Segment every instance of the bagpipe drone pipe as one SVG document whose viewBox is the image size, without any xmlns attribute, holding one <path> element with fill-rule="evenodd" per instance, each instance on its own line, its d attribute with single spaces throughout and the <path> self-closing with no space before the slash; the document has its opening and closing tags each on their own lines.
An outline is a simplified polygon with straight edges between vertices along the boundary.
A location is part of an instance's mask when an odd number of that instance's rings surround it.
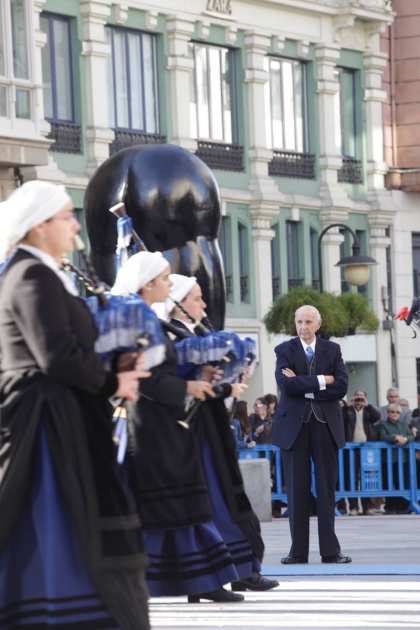
<svg viewBox="0 0 420 630">
<path fill-rule="evenodd" d="M 141 352 L 144 357 L 144 366 L 146 370 L 161 363 L 165 357 L 165 339 L 158 318 L 152 309 L 137 294 L 130 294 L 123 296 L 111 295 L 104 284 L 99 281 L 91 264 L 84 250 L 83 242 L 78 236 L 75 240 L 76 247 L 81 254 L 87 269 L 87 273 L 76 267 L 67 260 L 63 260 L 63 268 L 75 273 L 93 295 L 84 300 L 93 317 L 98 335 L 95 345 L 95 350 L 101 358 L 106 368 L 111 369 L 114 361 L 119 354 L 127 352 Z"/>
</svg>

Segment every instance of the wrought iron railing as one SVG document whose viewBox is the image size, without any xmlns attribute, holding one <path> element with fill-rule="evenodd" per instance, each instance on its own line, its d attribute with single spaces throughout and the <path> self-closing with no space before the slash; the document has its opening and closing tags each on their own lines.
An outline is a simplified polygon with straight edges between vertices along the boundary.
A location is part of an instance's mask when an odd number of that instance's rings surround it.
<svg viewBox="0 0 420 630">
<path fill-rule="evenodd" d="M 81 139 L 81 126 L 76 124 L 71 123 L 57 122 L 49 121 L 52 129 L 47 137 L 55 141 L 51 146 L 50 150 L 54 152 L 58 152 L 74 154 L 79 154 L 82 152 Z"/>
<path fill-rule="evenodd" d="M 273 176 L 293 178 L 296 179 L 315 179 L 315 155 L 307 153 L 301 153 L 279 150 L 273 150 L 273 158 L 269 164 L 269 175 Z"/>
<path fill-rule="evenodd" d="M 362 161 L 352 158 L 343 158 L 342 161 L 343 162 L 342 166 L 338 171 L 338 183 L 363 184 Z"/>
<path fill-rule="evenodd" d="M 153 134 L 140 132 L 128 131 L 114 130 L 115 138 L 109 147 L 109 154 L 112 155 L 122 149 L 138 145 L 162 144 L 166 143 L 166 136 L 157 134 Z"/>
<path fill-rule="evenodd" d="M 246 297 L 249 291 L 248 284 L 249 277 L 246 275 L 240 277 L 240 290 L 241 302 L 245 302 L 246 301 Z"/>
<path fill-rule="evenodd" d="M 280 296 L 280 277 L 274 277 L 273 275 L 272 280 L 272 289 L 273 301 L 278 297 Z"/>
<path fill-rule="evenodd" d="M 243 146 L 232 144 L 228 144 L 216 142 L 198 141 L 198 148 L 195 154 L 206 163 L 209 168 L 219 170 L 241 172 L 244 170 L 243 157 L 244 150 Z"/>
<path fill-rule="evenodd" d="M 297 287 L 302 286 L 304 283 L 304 278 L 289 278 L 288 281 L 288 289 L 290 290 Z"/>
<path fill-rule="evenodd" d="M 232 280 L 232 275 L 225 275 L 226 295 L 227 301 L 230 301 L 229 298 L 232 294 L 233 292 Z"/>
</svg>

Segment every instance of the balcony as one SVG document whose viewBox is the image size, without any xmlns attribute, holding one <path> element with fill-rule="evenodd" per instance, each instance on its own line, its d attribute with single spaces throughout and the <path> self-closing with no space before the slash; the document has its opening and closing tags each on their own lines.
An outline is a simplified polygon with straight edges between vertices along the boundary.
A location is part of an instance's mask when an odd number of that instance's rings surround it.
<svg viewBox="0 0 420 630">
<path fill-rule="evenodd" d="M 289 278 L 288 281 L 288 289 L 290 290 L 297 287 L 302 286 L 303 286 L 304 282 L 304 278 Z"/>
<path fill-rule="evenodd" d="M 278 150 L 273 150 L 273 158 L 269 164 L 269 175 L 277 177 L 285 177 L 297 179 L 302 179 L 315 180 L 315 155 L 304 153 L 300 153 Z"/>
<path fill-rule="evenodd" d="M 165 144 L 166 142 L 166 136 L 155 134 L 151 134 L 140 132 L 128 131 L 114 130 L 115 138 L 109 147 L 109 155 L 112 155 L 122 149 L 138 145 Z"/>
<path fill-rule="evenodd" d="M 198 141 L 198 148 L 196 152 L 197 156 L 206 163 L 209 168 L 217 170 L 240 172 L 244 171 L 243 158 L 244 150 L 242 146 L 215 142 Z"/>
<path fill-rule="evenodd" d="M 361 161 L 353 158 L 342 158 L 343 165 L 338 171 L 338 183 L 363 184 L 362 165 Z"/>
<path fill-rule="evenodd" d="M 70 123 L 56 122 L 50 121 L 51 129 L 48 139 L 54 140 L 54 142 L 49 149 L 54 152 L 58 152 L 70 154 L 82 154 L 81 137 L 81 126 L 76 124 Z"/>
</svg>

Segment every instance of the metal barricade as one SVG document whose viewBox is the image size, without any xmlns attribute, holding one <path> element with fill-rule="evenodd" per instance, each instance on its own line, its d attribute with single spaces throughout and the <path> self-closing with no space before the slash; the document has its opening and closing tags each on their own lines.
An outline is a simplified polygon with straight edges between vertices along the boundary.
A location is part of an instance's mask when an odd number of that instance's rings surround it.
<svg viewBox="0 0 420 630">
<path fill-rule="evenodd" d="M 391 445 L 384 442 L 366 442 L 358 443 L 348 442 L 344 448 L 339 450 L 338 459 L 338 478 L 336 496 L 336 501 L 342 498 L 403 497 L 410 502 L 406 512 L 414 512 L 420 515 L 420 460 L 415 457 L 420 458 L 420 442 L 413 442 L 404 446 Z M 282 473 L 280 448 L 270 444 L 262 444 L 238 453 L 240 458 L 265 457 L 270 460 L 272 468 L 272 500 L 280 500 L 287 504 L 287 493 L 282 491 L 285 484 Z M 312 492 L 316 497 L 315 477 L 312 473 Z M 356 462 L 360 463 L 356 469 Z"/>
</svg>

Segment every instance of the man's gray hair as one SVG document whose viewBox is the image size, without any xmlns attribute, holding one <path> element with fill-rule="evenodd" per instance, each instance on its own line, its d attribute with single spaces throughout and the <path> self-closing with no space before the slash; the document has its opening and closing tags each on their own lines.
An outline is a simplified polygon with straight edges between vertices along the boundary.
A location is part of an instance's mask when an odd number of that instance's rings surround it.
<svg viewBox="0 0 420 630">
<path fill-rule="evenodd" d="M 388 405 L 387 410 L 388 414 L 391 411 L 397 411 L 401 413 L 402 411 L 402 410 L 401 406 L 397 403 L 392 403 Z"/>
<path fill-rule="evenodd" d="M 399 391 L 398 387 L 389 387 L 387 390 L 386 396 L 388 397 L 388 395 L 389 395 L 391 391 L 397 391 L 399 395 Z"/>
<path fill-rule="evenodd" d="M 321 315 L 316 307 L 313 306 L 308 304 L 309 305 L 303 305 L 296 309 L 295 314 L 295 319 L 297 314 L 301 309 L 308 308 L 309 308 L 316 312 L 315 313 L 318 321 L 322 319 Z"/>
</svg>

